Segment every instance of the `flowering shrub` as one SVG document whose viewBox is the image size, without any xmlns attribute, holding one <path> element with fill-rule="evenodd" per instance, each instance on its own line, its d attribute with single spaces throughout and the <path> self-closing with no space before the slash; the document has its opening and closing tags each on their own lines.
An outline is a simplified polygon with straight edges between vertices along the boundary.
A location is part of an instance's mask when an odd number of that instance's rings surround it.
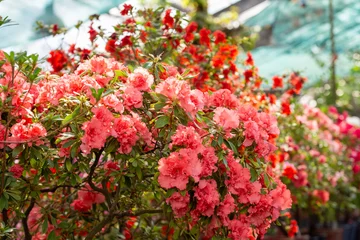
<svg viewBox="0 0 360 240">
<path fill-rule="evenodd" d="M 355 183 L 356 176 L 352 175 L 356 172 L 356 161 L 351 159 L 358 147 L 359 140 L 358 131 L 360 129 L 345 122 L 347 116 L 339 114 L 333 107 L 334 114 L 325 114 L 320 109 L 300 104 L 293 102 L 293 108 L 285 112 L 281 103 L 282 113 L 278 118 L 281 134 L 278 140 L 279 149 L 268 157 L 278 175 L 282 175 L 282 179 L 291 191 L 292 195 L 294 212 L 299 221 L 301 210 L 309 214 L 315 214 L 323 221 L 332 221 L 338 218 L 335 211 L 344 212 L 356 208 L 354 204 L 358 186 Z M 289 90 L 281 97 L 282 101 L 289 98 Z M 274 79 L 274 86 L 278 80 Z"/>
<path fill-rule="evenodd" d="M 359 169 L 359 150 L 355 138 L 348 139 L 349 131 L 357 137 L 358 131 L 345 124 L 343 115 L 334 112 L 335 122 L 316 109 L 296 105 L 293 96 L 299 94 L 306 79 L 295 73 L 274 77 L 271 91 L 267 94 L 259 90 L 262 82 L 250 53 L 246 58 L 241 69 L 235 65 L 238 55 L 237 43 L 220 31 L 212 32 L 204 28 L 200 30 L 195 22 L 187 24 L 180 13 L 162 9 L 136 10 L 126 3 L 120 13 L 127 18 L 110 33 L 95 27 L 95 16 L 89 30 L 90 47 L 86 49 L 71 45 L 67 51 L 59 49 L 52 51 L 47 61 L 52 65 L 54 75 L 42 72 L 36 65 L 37 55 L 13 54 L 1 55 L 1 100 L 0 147 L 2 155 L 0 207 L 3 221 L 9 229 L 3 231 L 17 231 L 20 238 L 51 239 L 83 238 L 90 239 L 106 235 L 129 239 L 135 238 L 164 239 L 226 237 L 232 239 L 260 239 L 280 215 L 290 216 L 285 210 L 291 207 L 292 197 L 296 206 L 319 213 L 342 201 L 337 196 L 351 197 L 354 189 L 348 188 L 350 164 L 356 173 Z M 288 218 L 287 236 L 293 237 L 298 230 L 297 222 Z M 105 51 L 98 50 L 97 41 L 105 40 Z M 63 32 L 52 25 L 49 30 L 55 34 Z M 277 101 L 276 93 L 279 89 L 285 92 Z"/>
<path fill-rule="evenodd" d="M 264 235 L 270 224 L 278 218 L 281 211 L 291 207 L 290 193 L 285 186 L 271 171 L 267 171 L 265 158 L 275 150 L 274 140 L 279 133 L 275 116 L 265 112 L 258 112 L 256 108 L 245 104 L 228 90 L 221 90 L 205 93 L 192 88 L 174 68 L 161 71 L 167 77 L 163 79 L 155 75 L 152 66 L 140 65 L 130 68 L 118 61 L 101 57 L 94 57 L 81 63 L 73 73 L 60 76 L 46 74 L 36 67 L 36 55 L 1 54 L 2 67 L 1 90 L 1 110 L 2 188 L 0 201 L 2 219 L 7 226 L 14 227 L 21 238 L 50 239 L 75 237 L 91 239 L 99 233 L 117 235 L 127 238 L 142 236 L 157 238 L 164 234 L 158 227 L 167 226 L 166 235 L 173 234 L 175 239 L 181 236 L 221 236 L 236 239 L 254 238 Z"/>
</svg>

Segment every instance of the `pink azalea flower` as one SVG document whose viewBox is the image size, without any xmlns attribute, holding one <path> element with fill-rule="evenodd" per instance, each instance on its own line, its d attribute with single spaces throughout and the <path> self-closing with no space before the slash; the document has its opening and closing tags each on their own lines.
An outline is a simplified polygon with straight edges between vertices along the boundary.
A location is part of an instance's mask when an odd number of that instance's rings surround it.
<svg viewBox="0 0 360 240">
<path fill-rule="evenodd" d="M 230 130 L 238 127 L 239 125 L 239 119 L 237 114 L 236 111 L 221 107 L 219 107 L 215 109 L 214 112 L 215 113 L 213 118 L 216 124 L 217 124 L 222 127 L 226 131 L 230 131 Z"/>
<path fill-rule="evenodd" d="M 219 205 L 220 201 L 219 200 L 220 196 L 217 190 L 217 185 L 215 181 L 216 180 L 211 179 L 209 180 L 200 180 L 198 186 L 194 188 L 195 192 L 194 195 L 197 200 L 196 210 L 202 214 L 202 215 L 207 216 L 209 217 L 213 215 L 215 207 Z"/>
<path fill-rule="evenodd" d="M 13 174 L 14 178 L 18 179 L 19 178 L 22 176 L 23 170 L 24 170 L 22 166 L 18 164 L 14 164 L 13 166 L 9 168 L 9 172 L 11 172 Z"/>
<path fill-rule="evenodd" d="M 172 208 L 174 212 L 175 217 L 178 218 L 185 216 L 189 209 L 190 196 L 187 192 L 183 197 L 179 192 L 175 192 L 170 197 L 166 199 L 166 203 L 171 205 Z"/>
<path fill-rule="evenodd" d="M 129 83 L 135 88 L 136 88 L 141 91 L 149 91 L 154 81 L 154 78 L 146 69 L 139 67 L 135 69 L 133 73 L 129 74 L 128 79 L 128 83 Z"/>
</svg>

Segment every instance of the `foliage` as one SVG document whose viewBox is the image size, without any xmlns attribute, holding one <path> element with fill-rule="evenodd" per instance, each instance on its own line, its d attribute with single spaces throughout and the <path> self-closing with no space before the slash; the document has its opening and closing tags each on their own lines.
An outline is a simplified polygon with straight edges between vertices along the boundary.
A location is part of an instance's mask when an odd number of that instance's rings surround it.
<svg viewBox="0 0 360 240">
<path fill-rule="evenodd" d="M 246 104 L 251 93 L 261 80 L 257 76 L 250 54 L 247 60 L 250 74 L 245 78 L 243 95 L 238 98 L 226 89 L 207 91 L 193 90 L 189 84 L 193 79 L 187 71 L 178 72 L 176 67 L 162 63 L 159 57 L 147 56 L 148 61 L 131 61 L 131 55 L 126 56 L 129 61 L 94 56 L 88 60 L 68 62 L 68 74 L 51 75 L 42 71 L 37 66 L 38 55 L 16 54 L 12 52 L 1 54 L 1 121 L 0 130 L 2 155 L 0 207 L 6 231 L 30 240 L 32 235 L 36 238 L 60 239 L 106 237 L 161 239 L 169 235 L 175 238 L 192 238 L 216 236 L 235 239 L 262 236 L 283 210 L 291 206 L 290 193 L 282 183 L 267 167 L 266 156 L 276 149 L 274 145 L 275 138 L 279 134 L 275 117 L 263 109 Z M 210 39 L 207 35 L 195 40 L 201 43 L 195 46 L 202 49 L 218 45 L 214 50 L 228 45 L 226 38 L 216 43 L 218 38 Z M 60 60 L 67 57 L 52 54 L 50 60 L 55 70 L 64 70 Z M 213 54 L 209 52 L 206 56 L 212 56 L 205 61 L 192 61 L 185 67 L 205 66 L 212 63 Z M 227 68 L 236 55 L 229 59 L 228 55 L 219 55 L 224 62 L 221 67 Z M 210 72 L 211 76 L 224 69 L 220 68 Z M 165 14 L 165 24 L 172 22 Z M 213 87 L 222 86 L 215 81 Z M 115 58 L 118 52 L 110 51 Z M 230 76 L 240 76 L 234 71 Z M 256 84 L 250 84 L 250 79 L 254 80 Z M 125 66 L 122 62 L 132 62 Z"/>
</svg>

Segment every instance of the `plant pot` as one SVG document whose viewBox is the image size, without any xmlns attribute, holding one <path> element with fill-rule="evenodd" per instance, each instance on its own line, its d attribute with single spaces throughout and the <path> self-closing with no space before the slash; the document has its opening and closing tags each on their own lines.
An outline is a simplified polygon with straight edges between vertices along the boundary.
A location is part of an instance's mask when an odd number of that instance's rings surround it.
<svg viewBox="0 0 360 240">
<path fill-rule="evenodd" d="M 340 228 L 336 229 L 319 229 L 316 231 L 319 236 L 323 237 L 327 240 L 343 240 L 343 232 L 344 230 Z"/>
</svg>

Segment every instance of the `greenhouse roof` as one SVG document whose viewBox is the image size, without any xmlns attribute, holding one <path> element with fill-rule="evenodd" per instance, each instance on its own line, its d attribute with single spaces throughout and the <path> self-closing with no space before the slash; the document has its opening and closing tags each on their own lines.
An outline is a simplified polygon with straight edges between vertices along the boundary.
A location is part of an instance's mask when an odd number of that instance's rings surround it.
<svg viewBox="0 0 360 240">
<path fill-rule="evenodd" d="M 302 0 L 298 1 L 278 0 L 267 1 L 269 4 L 260 13 L 246 20 L 245 25 L 250 26 L 272 26 L 271 46 L 259 47 L 253 51 L 254 57 L 258 64 L 261 73 L 268 77 L 274 74 L 281 74 L 286 66 L 290 70 L 305 70 L 311 81 L 315 81 L 319 77 L 327 72 L 328 63 L 330 62 L 330 45 L 329 0 Z M 335 45 L 336 51 L 339 57 L 338 64 L 338 74 L 343 75 L 347 73 L 351 67 L 351 62 L 346 54 L 360 50 L 360 18 L 358 17 L 360 13 L 360 0 L 333 0 Z M 325 68 L 320 67 L 318 60 L 325 62 Z"/>
<path fill-rule="evenodd" d="M 124 0 L 35 0 L 31 1 L 27 0 L 4 0 L 0 2 L 0 16 L 8 16 L 15 25 L 1 28 L 0 35 L 0 49 L 4 48 L 28 43 L 32 40 L 44 37 L 44 34 L 34 31 L 36 21 L 42 21 L 46 24 L 56 24 L 67 27 L 74 26 L 78 21 L 87 19 L 89 15 L 107 13 L 112 8 L 126 1 Z"/>
</svg>

